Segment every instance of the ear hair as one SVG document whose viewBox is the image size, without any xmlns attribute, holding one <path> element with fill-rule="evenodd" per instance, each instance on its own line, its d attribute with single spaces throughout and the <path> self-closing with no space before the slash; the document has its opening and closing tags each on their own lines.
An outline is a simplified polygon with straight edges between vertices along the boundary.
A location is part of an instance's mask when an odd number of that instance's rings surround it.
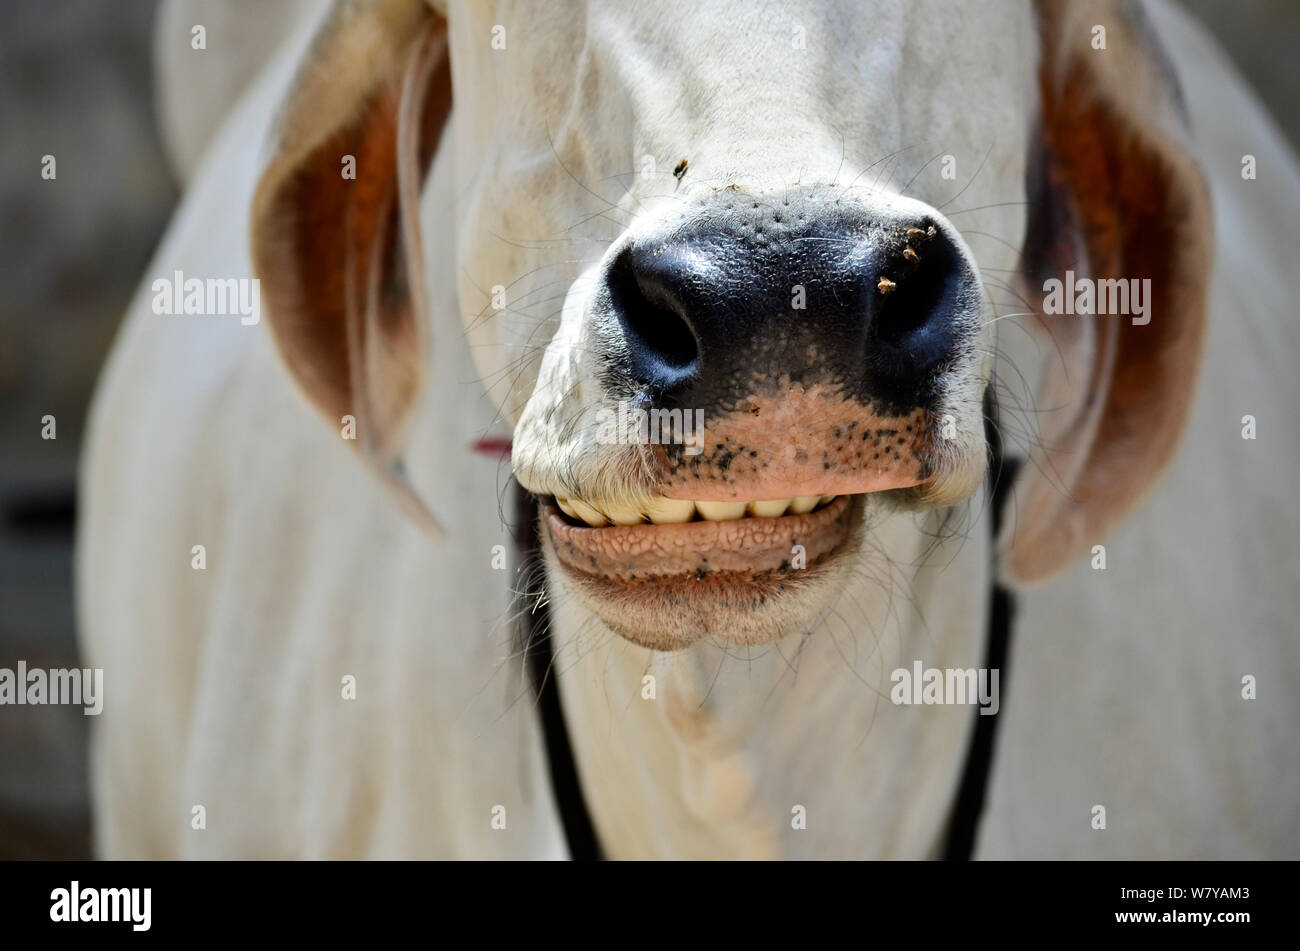
<svg viewBox="0 0 1300 951">
<path fill-rule="evenodd" d="M 418 213 L 419 192 L 450 112 L 451 97 L 445 21 L 431 13 L 423 0 L 367 0 L 339 3 L 322 26 L 283 109 L 272 157 L 265 167 L 255 195 L 252 216 L 252 257 L 266 296 L 268 320 L 279 354 L 305 395 L 335 426 L 347 415 L 355 417 L 360 454 L 393 489 L 410 512 L 430 527 L 436 524 L 405 481 L 398 456 L 410 412 L 423 385 L 428 351 L 428 325 Z M 349 159 L 356 177 L 343 177 Z"/>
<path fill-rule="evenodd" d="M 1189 413 L 1203 346 L 1211 262 L 1212 228 L 1209 192 L 1189 144 L 1178 87 L 1139 10 L 1129 3 L 1079 4 L 1040 0 L 1038 7 L 1042 43 L 1040 137 L 1030 161 L 1030 217 L 1020 276 L 1022 293 L 1031 303 L 1044 300 L 1045 279 L 1064 280 L 1067 269 L 1089 279 L 1150 279 L 1146 323 L 1136 324 L 1128 317 L 1038 314 L 1037 325 L 1050 336 L 1049 359 L 1059 356 L 1062 366 L 1049 366 L 1038 396 L 1040 443 L 1019 476 L 1016 491 L 1020 511 L 1003 532 L 1003 568 L 1009 580 L 1021 585 L 1047 578 L 1097 543 L 1134 508 L 1171 460 Z M 1105 26 L 1105 49 L 1093 49 L 1094 24 Z"/>
</svg>

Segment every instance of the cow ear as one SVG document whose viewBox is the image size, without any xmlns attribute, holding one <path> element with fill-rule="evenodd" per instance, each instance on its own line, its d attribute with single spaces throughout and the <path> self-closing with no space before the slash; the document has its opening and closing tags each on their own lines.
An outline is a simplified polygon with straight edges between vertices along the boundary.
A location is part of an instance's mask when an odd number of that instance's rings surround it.
<svg viewBox="0 0 1300 951">
<path fill-rule="evenodd" d="M 1041 41 L 1039 126 L 1029 163 L 1029 219 L 1020 277 L 1023 297 L 1037 312 L 1036 323 L 1048 336 L 1047 364 L 1036 401 L 1040 440 L 1028 465 L 1022 467 L 1015 494 L 1018 510 L 1003 538 L 1003 570 L 1011 583 L 1028 584 L 1058 572 L 1100 540 L 1132 510 L 1170 462 L 1188 418 L 1203 348 L 1212 254 L 1212 224 L 1208 186 L 1193 157 L 1178 86 L 1136 3 L 1062 3 L 1043 0 L 1038 5 Z M 1070 281 L 1126 280 L 1129 289 L 1146 290 L 1142 315 L 1082 316 L 1045 312 L 1052 280 L 1061 282 L 1062 298 L 1071 294 Z"/>
<path fill-rule="evenodd" d="M 347 415 L 355 419 L 357 445 L 367 460 L 386 473 L 395 464 L 404 426 L 426 373 L 428 327 L 418 215 L 419 193 L 452 106 L 445 21 L 431 12 L 425 0 L 354 0 L 339 3 L 323 22 L 280 113 L 270 155 L 253 199 L 251 244 L 254 267 L 261 282 L 267 318 L 282 361 L 307 397 L 337 427 Z"/>
</svg>

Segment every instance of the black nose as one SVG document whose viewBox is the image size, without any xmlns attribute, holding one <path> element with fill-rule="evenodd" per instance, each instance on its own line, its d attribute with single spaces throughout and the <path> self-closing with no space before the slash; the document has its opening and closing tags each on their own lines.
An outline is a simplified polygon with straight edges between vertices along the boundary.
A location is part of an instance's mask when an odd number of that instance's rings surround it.
<svg viewBox="0 0 1300 951">
<path fill-rule="evenodd" d="M 872 214 L 855 204 L 826 197 L 788 196 L 762 201 L 731 194 L 662 233 L 635 237 L 609 261 L 597 332 L 603 336 L 612 387 L 642 393 L 659 403 L 728 410 L 746 397 L 792 385 L 830 384 L 858 401 L 904 411 L 932 405 L 939 395 L 943 368 L 972 340 L 979 313 L 978 284 L 946 227 L 927 217 Z"/>
</svg>

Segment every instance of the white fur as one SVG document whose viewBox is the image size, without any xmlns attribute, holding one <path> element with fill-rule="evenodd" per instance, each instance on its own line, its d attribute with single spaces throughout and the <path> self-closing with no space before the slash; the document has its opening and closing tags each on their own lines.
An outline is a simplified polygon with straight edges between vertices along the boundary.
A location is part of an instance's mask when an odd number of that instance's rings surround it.
<svg viewBox="0 0 1300 951">
<path fill-rule="evenodd" d="M 299 34 L 222 128 L 147 274 L 97 390 L 82 479 L 85 512 L 78 540 L 79 606 L 87 663 L 105 668 L 105 707 L 96 727 L 93 774 L 98 852 L 114 857 L 560 857 L 564 852 L 527 685 L 510 671 L 509 572 L 490 570 L 493 545 L 514 546 L 498 515 L 499 464 L 466 448 L 488 429 L 495 412 L 474 385 L 448 385 L 424 427 L 433 441 L 461 448 L 453 465 L 420 471 L 448 537 L 433 541 L 411 526 L 335 430 L 325 427 L 293 389 L 272 347 L 265 321 L 252 328 L 227 318 L 173 318 L 151 314 L 148 276 L 180 269 L 191 275 L 248 276 L 247 215 L 262 140 L 306 37 Z M 435 370 L 444 381 L 472 380 L 451 293 L 435 299 L 440 346 Z M 426 238 L 430 264 L 450 259 L 436 231 Z M 207 570 L 191 569 L 191 547 L 206 545 Z M 356 677 L 356 700 L 342 700 L 342 677 Z M 206 807 L 206 830 L 191 828 L 195 805 Z M 450 288 L 452 269 L 443 263 L 433 286 Z M 496 805 L 505 806 L 506 830 L 491 828 Z"/>
<path fill-rule="evenodd" d="M 181 181 L 188 184 L 223 121 L 294 27 L 325 6 L 319 0 L 168 0 L 159 5 L 152 49 L 154 73 L 164 79 L 157 84 L 157 104 L 162 139 L 174 172 Z M 203 26 L 204 49 L 195 49 L 195 28 Z"/>
<path fill-rule="evenodd" d="M 1300 717 L 1300 643 L 1295 634 L 1300 527 L 1293 486 L 1300 459 L 1293 418 L 1300 399 L 1294 364 L 1300 353 L 1300 331 L 1292 317 L 1300 287 L 1291 258 L 1300 238 L 1300 170 L 1291 151 L 1236 72 L 1198 24 L 1172 4 L 1152 4 L 1153 20 L 1179 72 L 1213 193 L 1217 248 L 1207 356 L 1185 442 L 1159 490 L 1107 545 L 1107 569 L 1095 572 L 1086 562 L 1024 599 L 1009 665 L 998 755 L 977 853 L 988 858 L 1021 857 L 1295 858 L 1300 851 L 1300 764 L 1293 735 Z M 1242 180 L 1241 161 L 1246 153 L 1257 156 L 1259 179 Z M 1258 419 L 1258 440 L 1241 439 L 1242 416 Z M 1244 675 L 1258 679 L 1258 700 L 1241 699 Z M 1093 806 L 1106 806 L 1107 831 L 1091 829 Z"/>
<path fill-rule="evenodd" d="M 508 55 L 489 49 L 493 14 L 453 3 L 454 127 L 440 150 L 422 205 L 436 363 L 407 456 L 413 482 L 448 531 L 441 541 L 421 536 L 290 386 L 262 325 L 153 316 L 146 289 L 136 299 L 97 394 L 83 475 L 79 608 L 89 664 L 105 668 L 106 709 L 97 723 L 94 781 L 99 850 L 113 856 L 559 856 L 564 853 L 531 701 L 508 660 L 508 575 L 489 569 L 493 544 L 512 545 L 498 518 L 499 466 L 460 447 L 518 421 L 529 398 L 584 382 L 579 360 L 534 383 L 570 283 L 638 216 L 733 181 L 752 189 L 856 178 L 893 193 L 934 154 L 957 157 L 958 181 L 920 174 L 907 193 L 938 207 L 963 186 L 953 214 L 985 276 L 1013 267 L 1023 222 L 1023 163 L 1034 80 L 1030 10 L 1019 4 L 952 9 L 917 0 L 870 17 L 790 4 L 757 20 L 719 5 L 683 4 L 673 25 L 636 24 L 637 6 L 598 5 L 583 19 L 528 5 L 508 17 Z M 981 855 L 1294 855 L 1300 842 L 1292 729 L 1300 654 L 1293 634 L 1296 519 L 1288 477 L 1300 464 L 1285 413 L 1297 404 L 1291 268 L 1300 180 L 1293 160 L 1240 82 L 1175 12 L 1161 12 L 1172 60 L 1181 66 L 1215 188 L 1221 251 L 1209 357 L 1190 436 L 1170 481 L 1111 543 L 1106 573 L 1083 567 L 1022 601 Z M 586 793 L 607 853 L 619 856 L 933 856 L 939 849 L 974 717 L 968 707 L 895 707 L 887 698 L 894 666 L 970 667 L 982 664 L 990 555 L 979 497 L 954 514 L 959 533 L 913 570 L 941 516 L 871 511 L 869 549 L 836 606 L 808 636 L 741 650 L 707 644 L 668 655 L 618 640 L 552 580 L 561 691 Z M 147 274 L 247 275 L 245 217 L 261 142 L 306 38 L 301 29 L 225 124 Z M 806 29 L 805 54 L 780 75 L 747 68 L 789 43 L 795 26 Z M 1236 171 L 1241 151 L 1259 154 L 1261 181 L 1243 184 Z M 1260 440 L 1241 444 L 1238 421 L 1248 411 L 1260 418 Z M 1178 561 L 1153 562 L 1150 552 L 1178 531 Z M 1260 700 L 1236 700 L 1243 673 L 1260 677 Z M 1092 804 L 1108 805 L 1109 831 L 1088 829 Z M 490 287 L 507 286 L 508 311 L 490 311 Z M 190 569 L 193 544 L 207 545 L 207 571 Z M 339 699 L 343 675 L 357 676 L 358 700 Z M 691 162 L 680 190 L 668 173 L 683 156 Z M 854 32 L 872 55 L 845 61 Z M 207 807 L 207 830 L 191 829 L 191 807 Z M 489 825 L 496 804 L 507 806 L 507 830 Z M 655 158 L 658 177 L 637 176 L 644 155 Z M 1007 50 L 991 67 L 977 43 Z M 641 699 L 645 675 L 654 675 L 657 700 Z M 790 827 L 794 807 L 806 808 L 807 829 Z M 1021 346 L 1006 320 L 999 343 Z M 873 169 L 900 142 L 911 149 Z M 993 291 L 999 313 L 1015 302 Z"/>
</svg>

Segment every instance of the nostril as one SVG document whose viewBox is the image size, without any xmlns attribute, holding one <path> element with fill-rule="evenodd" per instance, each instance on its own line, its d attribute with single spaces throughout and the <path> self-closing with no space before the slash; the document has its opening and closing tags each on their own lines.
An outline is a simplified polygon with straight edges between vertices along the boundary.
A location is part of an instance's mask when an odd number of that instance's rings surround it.
<svg viewBox="0 0 1300 951">
<path fill-rule="evenodd" d="M 919 357 L 938 356 L 947 351 L 951 333 L 951 318 L 958 308 L 962 285 L 962 266 L 956 250 L 945 236 L 930 229 L 911 228 L 904 242 L 884 256 L 874 290 L 872 329 L 877 341 L 914 352 Z"/>
<path fill-rule="evenodd" d="M 637 273 L 630 249 L 614 260 L 608 279 L 611 302 L 627 343 L 633 372 L 641 382 L 652 387 L 665 388 L 681 382 L 694 373 L 699 357 L 699 347 L 694 333 L 681 312 L 683 304 L 649 275 Z"/>
</svg>

